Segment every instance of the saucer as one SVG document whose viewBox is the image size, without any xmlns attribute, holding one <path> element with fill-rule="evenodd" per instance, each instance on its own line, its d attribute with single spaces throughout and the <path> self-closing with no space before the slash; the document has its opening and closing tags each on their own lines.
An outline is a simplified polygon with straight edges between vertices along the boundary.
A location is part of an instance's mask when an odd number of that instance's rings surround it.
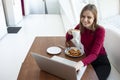
<svg viewBox="0 0 120 80">
<path fill-rule="evenodd" d="M 52 46 L 52 47 L 47 48 L 47 53 L 52 54 L 59 54 L 61 52 L 61 48 L 60 48 L 56 46 Z"/>
</svg>

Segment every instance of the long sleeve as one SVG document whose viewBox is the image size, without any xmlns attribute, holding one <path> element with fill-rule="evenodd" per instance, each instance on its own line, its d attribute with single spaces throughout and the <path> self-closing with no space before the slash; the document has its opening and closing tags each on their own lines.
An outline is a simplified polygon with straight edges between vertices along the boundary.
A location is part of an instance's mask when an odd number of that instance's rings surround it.
<svg viewBox="0 0 120 80">
<path fill-rule="evenodd" d="M 104 48 L 103 45 L 104 40 L 105 32 L 104 28 L 100 27 L 94 32 L 94 33 L 90 35 L 90 32 L 89 34 L 85 33 L 82 35 L 82 39 L 83 37 L 82 41 L 84 45 L 86 56 L 87 54 L 86 59 L 85 57 L 82 61 L 84 64 L 85 65 L 89 64 L 95 60 L 99 55 L 102 55 L 106 53 Z"/>
</svg>

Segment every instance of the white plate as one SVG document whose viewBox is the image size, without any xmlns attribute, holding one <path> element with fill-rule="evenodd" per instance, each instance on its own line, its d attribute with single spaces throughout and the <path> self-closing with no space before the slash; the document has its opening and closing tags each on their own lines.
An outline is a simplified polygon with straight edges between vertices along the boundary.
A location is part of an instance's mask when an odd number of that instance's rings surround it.
<svg viewBox="0 0 120 80">
<path fill-rule="evenodd" d="M 59 54 L 61 52 L 61 48 L 60 48 L 56 46 L 52 46 L 52 47 L 47 48 L 47 52 L 50 54 Z"/>
</svg>

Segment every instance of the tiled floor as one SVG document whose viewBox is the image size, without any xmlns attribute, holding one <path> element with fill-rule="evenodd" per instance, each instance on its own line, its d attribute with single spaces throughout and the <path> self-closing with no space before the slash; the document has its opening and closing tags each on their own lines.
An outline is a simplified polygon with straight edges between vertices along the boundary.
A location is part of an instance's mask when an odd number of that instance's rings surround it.
<svg viewBox="0 0 120 80">
<path fill-rule="evenodd" d="M 44 15 L 31 15 L 24 17 L 24 19 L 20 22 L 19 26 L 22 26 L 21 30 L 16 34 L 8 34 L 1 40 L 0 41 L 0 80 L 17 80 L 17 78 L 21 65 L 24 60 L 35 37 L 36 36 L 63 36 L 65 35 L 65 31 L 63 25 L 63 24 L 59 15 L 48 15 L 42 14 Z"/>
</svg>

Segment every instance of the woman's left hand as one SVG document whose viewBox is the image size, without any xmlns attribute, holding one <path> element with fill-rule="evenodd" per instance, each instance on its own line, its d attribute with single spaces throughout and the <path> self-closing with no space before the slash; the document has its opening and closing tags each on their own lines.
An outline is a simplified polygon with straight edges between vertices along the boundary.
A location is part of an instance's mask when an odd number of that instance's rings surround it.
<svg viewBox="0 0 120 80">
<path fill-rule="evenodd" d="M 78 61 L 80 62 L 77 62 L 76 66 L 75 64 L 76 71 L 80 70 L 84 65 L 82 61 Z"/>
</svg>

